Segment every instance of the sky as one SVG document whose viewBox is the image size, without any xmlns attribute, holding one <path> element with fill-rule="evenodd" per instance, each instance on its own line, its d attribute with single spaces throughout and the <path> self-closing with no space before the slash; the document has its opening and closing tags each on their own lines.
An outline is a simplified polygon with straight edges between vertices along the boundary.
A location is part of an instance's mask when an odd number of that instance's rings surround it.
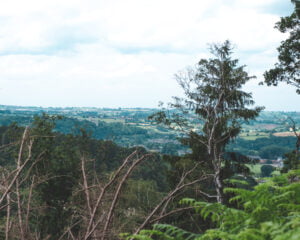
<svg viewBox="0 0 300 240">
<path fill-rule="evenodd" d="M 250 75 L 256 75 L 258 79 L 250 81 L 243 90 L 253 93 L 253 97 L 257 105 L 262 106 L 271 111 L 300 111 L 299 96 L 295 93 L 295 89 L 284 84 L 277 87 L 258 86 L 264 71 L 270 69 L 277 61 L 277 46 L 288 36 L 274 29 L 274 24 L 279 21 L 280 17 L 289 15 L 293 10 L 293 5 L 287 0 L 138 0 L 2 0 L 0 11 L 0 105 L 10 105 L 56 107 L 157 107 L 160 101 L 169 102 L 172 96 L 181 96 L 182 92 L 175 79 L 174 74 L 196 64 L 200 59 L 209 57 L 208 43 L 221 43 L 228 39 L 235 45 L 234 57 L 239 59 L 241 65 L 247 65 L 246 69 Z"/>
</svg>

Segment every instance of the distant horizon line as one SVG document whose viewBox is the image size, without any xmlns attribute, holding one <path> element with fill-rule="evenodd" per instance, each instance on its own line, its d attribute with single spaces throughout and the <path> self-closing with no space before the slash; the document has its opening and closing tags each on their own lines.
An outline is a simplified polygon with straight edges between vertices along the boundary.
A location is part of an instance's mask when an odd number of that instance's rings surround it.
<svg viewBox="0 0 300 240">
<path fill-rule="evenodd" d="M 86 106 L 67 106 L 63 107 L 55 106 L 46 106 L 48 107 L 42 106 L 24 105 L 12 105 L 0 104 L 0 110 L 3 110 L 2 107 L 7 107 L 18 108 L 16 107 L 23 108 L 31 108 L 50 109 L 72 109 L 70 108 L 79 109 L 85 109 L 83 108 L 90 109 L 111 109 L 115 110 L 130 109 L 144 109 L 146 110 L 161 109 L 157 107 L 104 107 Z M 296 110 L 291 110 L 287 111 L 283 110 L 264 110 L 261 112 L 287 112 L 285 113 L 295 112 L 299 113 L 300 111 Z"/>
</svg>

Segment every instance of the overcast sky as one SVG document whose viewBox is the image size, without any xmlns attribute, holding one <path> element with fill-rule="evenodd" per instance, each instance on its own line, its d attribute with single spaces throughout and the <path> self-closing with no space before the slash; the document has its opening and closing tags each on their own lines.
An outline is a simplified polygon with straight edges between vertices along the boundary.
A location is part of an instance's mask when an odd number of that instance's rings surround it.
<svg viewBox="0 0 300 240">
<path fill-rule="evenodd" d="M 2 0 L 0 10 L 0 104 L 6 105 L 43 106 L 146 107 L 157 107 L 159 101 L 169 102 L 172 96 L 180 95 L 181 91 L 173 76 L 176 72 L 197 63 L 200 58 L 208 57 L 207 43 L 222 42 L 227 39 L 231 40 L 236 47 L 234 56 L 240 59 L 240 64 L 247 64 L 246 71 L 258 77 L 246 86 L 244 90 L 252 92 L 257 105 L 264 105 L 269 110 L 300 110 L 300 96 L 295 94 L 295 89 L 282 85 L 276 88 L 258 86 L 258 82 L 262 79 L 262 73 L 273 66 L 277 59 L 277 47 L 286 36 L 274 29 L 274 25 L 281 16 L 289 15 L 294 8 L 289 0 L 83 0 Z"/>
</svg>

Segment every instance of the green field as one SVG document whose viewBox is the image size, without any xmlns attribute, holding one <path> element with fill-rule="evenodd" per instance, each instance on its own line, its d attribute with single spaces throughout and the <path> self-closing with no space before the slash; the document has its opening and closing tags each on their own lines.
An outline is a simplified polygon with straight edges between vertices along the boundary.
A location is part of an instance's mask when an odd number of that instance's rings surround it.
<svg viewBox="0 0 300 240">
<path fill-rule="evenodd" d="M 100 118 L 97 120 L 102 121 L 108 123 L 125 123 L 125 120 L 120 118 Z"/>
<path fill-rule="evenodd" d="M 253 173 L 255 177 L 260 177 L 261 175 L 261 166 L 262 166 L 261 164 L 257 164 L 253 165 L 249 164 L 249 166 L 247 163 L 247 165 L 250 169 L 252 173 Z"/>
<path fill-rule="evenodd" d="M 243 133 L 239 134 L 239 138 L 240 137 L 246 140 L 255 140 L 259 138 L 267 138 L 269 137 L 269 133 L 259 132 L 254 132 L 250 133 Z"/>
<path fill-rule="evenodd" d="M 260 164 L 256 164 L 252 165 L 251 164 L 247 164 L 247 165 L 250 169 L 252 173 L 253 173 L 255 177 L 260 178 L 261 176 L 261 167 L 264 165 Z M 276 170 L 272 172 L 272 175 L 280 175 L 280 171 L 278 170 Z"/>
</svg>

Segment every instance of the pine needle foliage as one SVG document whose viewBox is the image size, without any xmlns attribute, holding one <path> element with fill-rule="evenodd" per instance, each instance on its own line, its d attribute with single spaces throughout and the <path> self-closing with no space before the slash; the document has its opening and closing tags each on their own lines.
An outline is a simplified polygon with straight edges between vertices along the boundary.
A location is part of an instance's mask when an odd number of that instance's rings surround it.
<svg viewBox="0 0 300 240">
<path fill-rule="evenodd" d="M 253 190 L 249 190 L 234 188 L 226 188 L 225 192 L 234 194 L 230 201 L 236 203 L 237 208 L 231 208 L 219 203 L 199 202 L 193 199 L 185 199 L 181 200 L 181 204 L 193 206 L 196 212 L 201 215 L 204 219 L 209 219 L 216 223 L 216 228 L 207 230 L 202 234 L 188 233 L 183 230 L 170 225 L 160 224 L 155 225 L 153 230 L 146 230 L 135 236 L 126 238 L 128 239 L 170 239 L 179 240 L 183 239 L 198 240 L 286 240 L 296 240 L 300 239 L 300 170 L 293 170 L 286 174 L 273 177 L 258 185 Z"/>
</svg>

